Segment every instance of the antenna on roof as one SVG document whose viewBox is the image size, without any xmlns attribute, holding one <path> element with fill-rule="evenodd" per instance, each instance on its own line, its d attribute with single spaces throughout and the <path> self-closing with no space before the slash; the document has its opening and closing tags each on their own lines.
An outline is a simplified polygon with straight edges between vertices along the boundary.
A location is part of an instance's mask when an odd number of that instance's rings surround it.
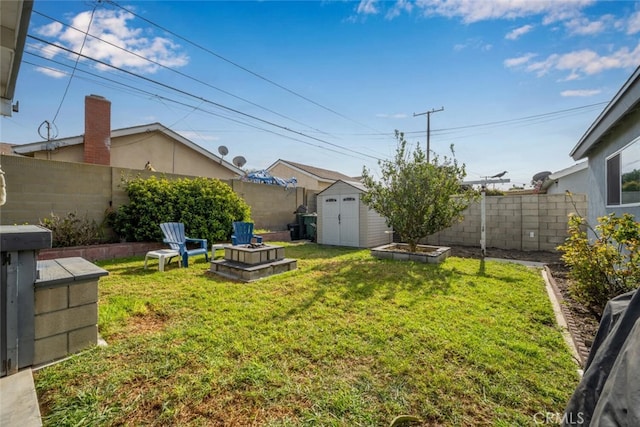
<svg viewBox="0 0 640 427">
<path fill-rule="evenodd" d="M 232 161 L 234 165 L 238 167 L 238 168 L 242 168 L 246 163 L 246 159 L 242 156 L 235 156 Z"/>
<path fill-rule="evenodd" d="M 222 160 L 224 156 L 228 154 L 228 150 L 226 146 L 222 145 L 218 147 L 218 151 L 221 156 L 221 160 L 220 163 L 222 163 Z"/>
</svg>

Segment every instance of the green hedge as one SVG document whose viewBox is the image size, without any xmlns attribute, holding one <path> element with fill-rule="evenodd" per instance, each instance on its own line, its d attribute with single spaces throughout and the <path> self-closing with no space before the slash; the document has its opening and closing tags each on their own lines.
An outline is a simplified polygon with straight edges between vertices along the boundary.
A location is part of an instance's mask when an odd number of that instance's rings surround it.
<svg viewBox="0 0 640 427">
<path fill-rule="evenodd" d="M 171 181 L 167 179 L 154 176 L 147 179 L 137 178 L 124 181 L 125 190 L 129 197 L 130 203 L 121 207 L 111 214 L 112 229 L 121 237 L 129 241 L 162 241 L 163 236 L 158 224 L 164 222 L 184 222 L 187 236 L 194 238 L 205 238 L 210 242 L 226 241 L 230 239 L 233 221 L 250 221 L 250 208 L 245 201 L 236 195 L 230 186 L 217 179 L 205 178 L 180 179 Z"/>
</svg>

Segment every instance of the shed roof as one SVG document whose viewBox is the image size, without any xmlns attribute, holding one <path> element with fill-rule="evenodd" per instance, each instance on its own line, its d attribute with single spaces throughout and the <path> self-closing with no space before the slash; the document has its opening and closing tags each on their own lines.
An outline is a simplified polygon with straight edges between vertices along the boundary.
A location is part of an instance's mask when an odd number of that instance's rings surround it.
<svg viewBox="0 0 640 427">
<path fill-rule="evenodd" d="M 570 153 L 574 160 L 579 160 L 585 158 L 594 147 L 600 143 L 603 137 L 627 115 L 637 108 L 640 102 L 640 67 L 638 67 L 588 129 Z"/>
<path fill-rule="evenodd" d="M 342 183 L 352 187 L 360 192 L 366 192 L 367 188 L 360 182 L 349 180 L 338 180 L 328 187 L 321 191 L 318 195 L 321 195 L 336 185 L 340 183 Z"/>
</svg>

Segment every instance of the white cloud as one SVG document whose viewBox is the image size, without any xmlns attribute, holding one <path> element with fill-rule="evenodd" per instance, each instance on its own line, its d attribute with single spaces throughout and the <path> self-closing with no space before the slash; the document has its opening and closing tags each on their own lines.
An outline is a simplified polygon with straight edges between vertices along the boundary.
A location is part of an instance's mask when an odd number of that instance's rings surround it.
<svg viewBox="0 0 640 427">
<path fill-rule="evenodd" d="M 601 33 L 610 25 L 615 26 L 615 18 L 611 15 L 602 15 L 599 19 L 592 21 L 583 16 L 570 19 L 565 22 L 565 26 L 570 34 L 577 35 L 593 35 Z"/>
<path fill-rule="evenodd" d="M 481 38 L 475 37 L 477 38 L 471 38 L 466 40 L 465 43 L 461 43 L 455 44 L 453 48 L 455 52 L 461 51 L 465 49 L 473 49 L 483 51 L 488 51 L 492 49 L 494 45 L 484 42 Z"/>
<path fill-rule="evenodd" d="M 534 27 L 535 26 L 531 25 L 527 24 L 527 25 L 522 26 L 513 30 L 506 34 L 505 38 L 509 40 L 515 40 L 531 31 Z"/>
<path fill-rule="evenodd" d="M 466 23 L 470 23 L 494 19 L 512 19 L 535 15 L 543 15 L 545 24 L 551 23 L 577 16 L 584 7 L 593 4 L 595 0 L 568 0 L 547 1 L 501 0 L 484 1 L 474 0 L 416 0 L 416 7 L 422 10 L 425 15 L 438 15 L 452 18 L 456 17 L 460 18 Z"/>
<path fill-rule="evenodd" d="M 553 54 L 542 61 L 531 63 L 527 66 L 526 70 L 530 72 L 534 72 L 539 76 L 545 75 L 553 70 L 560 71 L 569 71 L 569 75 L 568 80 L 574 80 L 580 76 L 591 75 L 597 74 L 610 69 L 620 69 L 636 67 L 640 62 L 640 43 L 632 50 L 626 47 L 621 48 L 613 52 L 609 55 L 600 55 L 593 50 L 587 49 L 561 54 Z"/>
<path fill-rule="evenodd" d="M 41 73 L 54 78 L 62 78 L 67 76 L 67 74 L 61 71 L 43 67 L 36 67 L 36 70 Z"/>
<path fill-rule="evenodd" d="M 640 11 L 636 11 L 628 19 L 626 32 L 628 35 L 632 35 L 637 33 L 640 32 Z"/>
<path fill-rule="evenodd" d="M 57 22 L 53 22 L 51 23 L 43 26 L 36 29 L 36 33 L 43 36 L 48 37 L 52 37 L 58 35 L 61 31 L 63 27 L 62 23 Z"/>
<path fill-rule="evenodd" d="M 504 62 L 505 67 L 510 68 L 518 67 L 527 63 L 532 59 L 537 56 L 536 54 L 532 53 L 528 53 L 524 55 L 519 57 L 507 59 Z"/>
<path fill-rule="evenodd" d="M 372 14 L 376 14 L 378 13 L 378 9 L 376 5 L 377 1 L 378 0 L 361 0 L 357 8 L 357 13 L 362 14 L 368 15 Z"/>
<path fill-rule="evenodd" d="M 601 93 L 601 90 L 595 89 L 585 89 L 581 90 L 567 90 L 563 91 L 560 95 L 564 97 L 588 97 L 596 95 Z"/>
<path fill-rule="evenodd" d="M 387 13 L 384 18 L 391 20 L 398 16 L 403 12 L 411 13 L 413 9 L 413 3 L 407 0 L 397 0 L 394 5 Z"/>
<path fill-rule="evenodd" d="M 163 37 L 144 37 L 142 28 L 135 28 L 130 25 L 135 16 L 124 12 L 119 12 L 107 10 L 96 10 L 92 21 L 90 12 L 83 12 L 73 17 L 69 27 L 51 24 L 35 29 L 37 33 L 54 39 L 53 42 L 78 53 L 82 48 L 82 54 L 117 67 L 125 68 L 137 72 L 152 73 L 160 67 L 146 59 L 168 67 L 178 67 L 186 65 L 189 60 L 188 56 L 180 51 L 180 46 Z M 48 47 L 46 53 L 52 58 L 62 51 L 54 52 Z M 75 61 L 76 55 L 64 53 Z M 91 22 L 89 36 L 84 35 Z"/>
</svg>

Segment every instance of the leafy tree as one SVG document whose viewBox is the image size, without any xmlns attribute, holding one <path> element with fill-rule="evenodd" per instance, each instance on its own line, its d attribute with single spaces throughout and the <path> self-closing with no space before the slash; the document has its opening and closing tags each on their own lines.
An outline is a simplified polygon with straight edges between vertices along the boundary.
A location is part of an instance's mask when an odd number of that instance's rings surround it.
<svg viewBox="0 0 640 427">
<path fill-rule="evenodd" d="M 415 251 L 419 240 L 448 227 L 462 219 L 462 213 L 474 197 L 473 190 L 462 188 L 461 183 L 466 174 L 464 165 L 459 166 L 454 157 L 450 159 L 446 157 L 442 160 L 436 155 L 430 163 L 426 160 L 426 155 L 418 145 L 412 153 L 407 148 L 407 143 L 402 132 L 396 131 L 398 146 L 393 160 L 382 160 L 378 162 L 381 170 L 381 180 L 376 180 L 367 168 L 363 168 L 363 182 L 368 191 L 362 197 L 363 202 L 370 208 L 376 211 L 385 218 L 388 226 L 392 227 L 409 246 L 410 251 Z"/>
</svg>

